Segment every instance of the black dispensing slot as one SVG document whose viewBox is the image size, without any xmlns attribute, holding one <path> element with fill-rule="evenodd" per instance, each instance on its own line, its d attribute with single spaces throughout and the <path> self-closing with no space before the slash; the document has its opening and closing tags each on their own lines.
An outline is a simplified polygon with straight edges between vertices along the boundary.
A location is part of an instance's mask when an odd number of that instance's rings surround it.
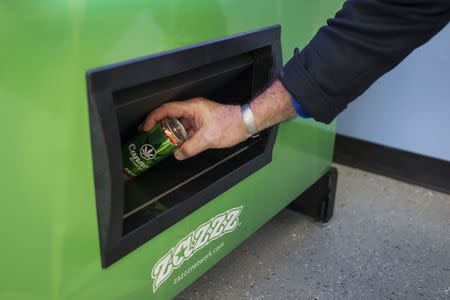
<svg viewBox="0 0 450 300">
<path fill-rule="evenodd" d="M 182 161 L 170 157 L 136 178 L 132 182 L 125 184 L 121 181 L 122 159 L 122 145 L 138 133 L 137 127 L 149 112 L 166 102 L 181 101 L 196 97 L 202 97 L 226 104 L 244 104 L 253 98 L 275 79 L 281 65 L 280 28 L 276 26 L 188 47 L 90 71 L 87 76 L 88 84 L 97 209 L 103 267 L 107 266 L 185 217 L 266 164 L 270 162 L 276 134 L 276 127 L 263 130 L 259 135 L 231 148 L 206 151 L 195 157 Z"/>
<path fill-rule="evenodd" d="M 250 52 L 226 59 L 199 68 L 122 91 L 115 94 L 116 111 L 121 132 L 121 139 L 123 143 L 136 134 L 137 122 L 141 122 L 147 112 L 164 103 L 173 99 L 181 100 L 201 96 L 222 103 L 230 104 L 245 103 L 273 77 L 273 61 L 262 59 L 273 56 L 270 46 Z M 263 132 L 259 136 L 230 149 L 208 151 L 188 160 L 180 162 L 173 158 L 169 158 L 125 186 L 125 195 L 123 223 L 124 235 L 137 228 L 142 224 L 162 213 L 161 209 L 167 209 L 175 206 L 185 201 L 190 195 L 202 190 L 229 173 L 226 169 L 227 164 L 233 163 L 235 167 L 248 161 L 250 155 L 254 157 L 264 152 L 264 142 L 267 138 L 267 133 Z M 254 64 L 266 64 L 266 71 L 258 75 L 266 78 L 253 84 Z M 180 214 L 185 214 L 186 210 L 180 210 Z"/>
</svg>

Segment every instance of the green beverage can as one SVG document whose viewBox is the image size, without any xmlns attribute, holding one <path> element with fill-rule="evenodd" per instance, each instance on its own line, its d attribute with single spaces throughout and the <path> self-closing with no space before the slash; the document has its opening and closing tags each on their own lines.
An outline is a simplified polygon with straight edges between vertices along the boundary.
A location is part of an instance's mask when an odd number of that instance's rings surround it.
<svg viewBox="0 0 450 300">
<path fill-rule="evenodd" d="M 140 174 L 151 168 L 165 158 L 172 155 L 178 147 L 180 147 L 187 138 L 186 130 L 178 119 L 171 117 L 166 117 L 156 124 L 150 131 L 139 134 L 124 145 L 122 150 L 123 156 L 123 169 L 122 176 L 125 181 L 129 181 Z"/>
</svg>

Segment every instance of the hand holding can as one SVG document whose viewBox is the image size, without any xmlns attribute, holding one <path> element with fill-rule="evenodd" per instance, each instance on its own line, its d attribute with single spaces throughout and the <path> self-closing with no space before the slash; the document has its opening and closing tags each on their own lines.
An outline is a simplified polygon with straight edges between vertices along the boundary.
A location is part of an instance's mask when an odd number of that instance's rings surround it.
<svg viewBox="0 0 450 300">
<path fill-rule="evenodd" d="M 166 157 L 173 155 L 176 149 L 180 147 L 187 139 L 187 134 L 185 129 L 179 120 L 173 117 L 165 117 L 152 128 L 148 132 L 144 132 L 138 135 L 126 143 L 123 147 L 123 170 L 122 174 L 124 181 L 129 181 L 157 164 Z"/>
</svg>

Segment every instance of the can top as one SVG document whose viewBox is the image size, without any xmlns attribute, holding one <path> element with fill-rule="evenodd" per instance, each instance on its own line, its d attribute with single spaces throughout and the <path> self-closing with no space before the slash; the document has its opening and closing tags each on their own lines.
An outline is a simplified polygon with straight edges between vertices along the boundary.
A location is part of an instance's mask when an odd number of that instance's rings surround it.
<svg viewBox="0 0 450 300">
<path fill-rule="evenodd" d="M 165 117 L 165 118 L 161 120 L 161 122 L 164 132 L 169 139 L 174 145 L 178 147 L 184 142 L 187 140 L 187 135 L 186 131 L 184 127 L 178 119 L 173 117 Z"/>
</svg>

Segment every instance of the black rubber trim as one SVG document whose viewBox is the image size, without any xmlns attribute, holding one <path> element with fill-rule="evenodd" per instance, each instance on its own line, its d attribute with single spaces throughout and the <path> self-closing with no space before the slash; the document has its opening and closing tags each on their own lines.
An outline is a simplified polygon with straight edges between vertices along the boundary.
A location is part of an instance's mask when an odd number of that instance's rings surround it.
<svg viewBox="0 0 450 300">
<path fill-rule="evenodd" d="M 341 135 L 336 135 L 334 158 L 335 162 L 357 168 L 389 177 L 444 193 L 450 194 L 450 162 L 430 157 L 369 142 Z"/>
</svg>

